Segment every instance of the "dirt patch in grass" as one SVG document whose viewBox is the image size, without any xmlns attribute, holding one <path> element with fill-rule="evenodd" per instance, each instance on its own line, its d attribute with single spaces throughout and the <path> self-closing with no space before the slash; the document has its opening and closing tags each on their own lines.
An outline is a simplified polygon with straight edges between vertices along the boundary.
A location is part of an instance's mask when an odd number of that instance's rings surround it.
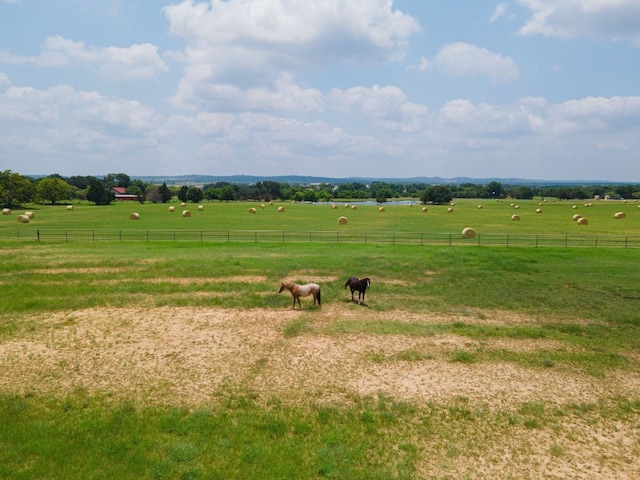
<svg viewBox="0 0 640 480">
<path fill-rule="evenodd" d="M 349 402 L 355 396 L 384 396 L 425 406 L 432 404 L 448 405 L 462 398 L 469 409 L 480 408 L 495 412 L 517 411 L 523 404 L 540 402 L 546 405 L 595 405 L 621 398 L 640 399 L 640 375 L 635 371 L 613 371 L 600 378 L 573 369 L 539 366 L 530 367 L 510 362 L 467 362 L 454 356 L 458 351 L 499 350 L 526 353 L 567 349 L 563 343 L 546 339 L 492 339 L 480 341 L 454 335 L 379 335 L 360 333 L 322 333 L 330 323 L 349 318 L 433 324 L 461 322 L 494 325 L 537 324 L 537 320 L 505 312 L 484 312 L 466 316 L 375 312 L 345 304 L 315 308 L 307 305 L 301 312 L 288 309 L 138 308 L 100 308 L 23 319 L 40 324 L 38 328 L 25 331 L 0 343 L 0 391 L 7 393 L 32 393 L 61 396 L 77 389 L 130 399 L 145 404 L 182 404 L 195 407 L 214 401 L 225 390 L 237 388 L 254 392 L 259 399 L 279 398 L 290 404 Z M 635 478 L 640 472 L 633 461 L 640 449 L 638 427 L 612 419 L 587 420 L 566 415 L 554 428 L 516 428 L 505 437 L 496 435 L 477 447 L 482 454 L 472 458 L 457 456 L 455 448 L 448 452 L 445 445 L 428 445 L 429 439 L 416 440 L 423 448 L 436 451 L 444 447 L 442 455 L 425 455 L 419 466 L 421 473 L 440 477 L 511 478 Z M 295 334 L 285 335 L 288 325 L 301 324 Z"/>
</svg>

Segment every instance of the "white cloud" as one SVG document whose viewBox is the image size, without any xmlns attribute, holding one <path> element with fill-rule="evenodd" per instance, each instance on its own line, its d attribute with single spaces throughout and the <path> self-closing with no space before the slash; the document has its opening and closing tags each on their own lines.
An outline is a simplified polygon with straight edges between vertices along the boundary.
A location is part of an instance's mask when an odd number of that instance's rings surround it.
<svg viewBox="0 0 640 480">
<path fill-rule="evenodd" d="M 603 39 L 615 41 L 624 40 L 633 42 L 636 46 L 640 47 L 640 2 L 636 0 L 517 0 L 532 12 L 533 16 L 525 23 L 520 32 L 526 35 L 537 34 L 567 38 L 590 38 Z"/>
<path fill-rule="evenodd" d="M 497 5 L 492 15 L 489 20 L 490 24 L 496 21 L 503 16 L 506 12 L 508 8 L 508 4 L 506 3 L 502 3 Z"/>
<path fill-rule="evenodd" d="M 410 132 L 416 131 L 422 126 L 427 109 L 424 105 L 410 102 L 402 90 L 394 86 L 387 86 L 381 87 L 376 85 L 370 88 L 362 87 L 355 87 L 344 90 L 335 89 L 330 92 L 326 101 L 334 110 L 361 113 L 376 127 L 386 130 Z"/>
<path fill-rule="evenodd" d="M 258 2 L 241 0 L 215 1 L 208 3 L 186 0 L 164 8 L 173 35 L 184 39 L 188 43 L 179 57 L 185 63 L 185 73 L 174 99 L 176 103 L 186 106 L 202 105 L 208 108 L 219 108 L 227 103 L 224 96 L 233 84 L 235 91 L 252 91 L 242 106 L 250 109 L 252 99 L 260 105 L 270 96 L 276 109 L 283 95 L 281 80 L 285 74 L 292 78 L 298 72 L 318 71 L 342 64 L 363 65 L 390 62 L 403 58 L 408 46 L 408 37 L 420 28 L 412 17 L 392 9 L 392 2 L 388 0 L 326 0 L 318 3 L 305 0 L 262 0 Z M 308 108 L 308 95 L 301 94 L 302 108 Z M 257 95 L 256 88 L 262 89 L 263 95 Z"/>
<path fill-rule="evenodd" d="M 84 42 L 75 41 L 59 36 L 51 36 L 46 39 L 38 56 L 27 57 L 15 55 L 5 51 L 0 53 L 0 62 L 12 64 L 32 64 L 47 67 L 64 67 L 78 65 L 93 69 L 99 73 L 101 77 L 110 80 L 129 80 L 155 77 L 158 72 L 167 70 L 167 66 L 158 54 L 158 47 L 148 43 L 133 45 L 127 48 L 113 47 L 101 48 L 85 46 Z"/>
<path fill-rule="evenodd" d="M 453 76 L 457 76 L 480 75 L 489 77 L 492 81 L 497 82 L 512 80 L 520 76 L 516 63 L 510 58 L 470 44 L 461 42 L 445 45 L 441 50 L 440 50 L 431 63 L 432 67 L 445 74 Z"/>
</svg>

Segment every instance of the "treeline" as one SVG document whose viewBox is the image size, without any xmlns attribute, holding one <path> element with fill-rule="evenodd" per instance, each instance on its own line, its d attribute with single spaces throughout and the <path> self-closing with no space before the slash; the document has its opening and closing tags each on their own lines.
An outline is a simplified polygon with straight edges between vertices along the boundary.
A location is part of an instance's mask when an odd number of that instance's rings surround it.
<svg viewBox="0 0 640 480">
<path fill-rule="evenodd" d="M 261 181 L 250 184 L 233 184 L 226 182 L 217 182 L 201 186 L 171 186 L 146 183 L 122 173 L 112 173 L 103 177 L 85 176 L 63 177 L 57 174 L 37 179 L 6 170 L 0 173 L 0 204 L 7 207 L 35 202 L 45 204 L 54 204 L 76 200 L 84 200 L 100 205 L 110 204 L 117 198 L 113 187 L 122 187 L 139 202 L 166 203 L 175 198 L 184 202 L 253 200 L 257 201 L 288 200 L 306 202 L 327 202 L 338 199 L 371 199 L 380 203 L 401 199 L 412 199 L 427 203 L 446 203 L 456 198 L 503 199 L 527 199 L 551 197 L 563 200 L 581 200 L 608 196 L 613 199 L 640 199 L 640 184 L 620 185 L 542 186 L 504 185 L 495 181 L 484 185 L 471 183 L 432 185 L 421 183 L 400 183 L 374 182 L 370 184 L 351 182 L 334 185 L 327 183 L 301 185 L 272 181 Z"/>
</svg>

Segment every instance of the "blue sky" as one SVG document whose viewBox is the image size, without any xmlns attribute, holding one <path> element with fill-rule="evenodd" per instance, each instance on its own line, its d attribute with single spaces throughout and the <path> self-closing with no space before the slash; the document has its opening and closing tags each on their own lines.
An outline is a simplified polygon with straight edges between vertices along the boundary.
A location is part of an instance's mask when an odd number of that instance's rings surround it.
<svg viewBox="0 0 640 480">
<path fill-rule="evenodd" d="M 305 175 L 339 177 L 405 177 L 422 176 L 640 182 L 640 2 L 636 0 L 454 0 L 446 2 L 430 0 L 229 0 L 196 1 L 52 0 L 0 0 L 0 169 L 26 174 L 97 175 L 122 172 L 131 175 Z"/>
</svg>

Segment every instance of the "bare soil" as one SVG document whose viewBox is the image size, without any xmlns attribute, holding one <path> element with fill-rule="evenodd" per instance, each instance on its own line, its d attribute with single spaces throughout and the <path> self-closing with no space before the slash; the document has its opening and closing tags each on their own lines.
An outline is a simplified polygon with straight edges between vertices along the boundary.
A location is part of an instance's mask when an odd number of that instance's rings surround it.
<svg viewBox="0 0 640 480">
<path fill-rule="evenodd" d="M 532 368 L 512 363 L 453 363 L 450 356 L 457 350 L 489 349 L 518 352 L 567 350 L 567 346 L 551 340 L 517 340 L 499 339 L 480 342 L 449 334 L 429 336 L 352 334 L 322 334 L 322 325 L 351 318 L 436 323 L 461 321 L 482 324 L 529 324 L 539 322 L 525 316 L 502 312 L 479 312 L 461 317 L 400 312 L 373 312 L 347 303 L 315 309 L 306 304 L 302 311 L 261 309 L 241 310 L 202 308 L 106 308 L 75 311 L 25 319 L 37 327 L 0 342 L 0 391 L 10 393 L 34 393 L 63 396 L 77 389 L 129 399 L 145 404 L 179 404 L 195 408 L 213 401 L 223 388 L 240 388 L 254 392 L 262 399 L 276 398 L 294 404 L 349 402 L 354 396 L 375 396 L 380 394 L 421 405 L 436 403 L 447 404 L 463 399 L 471 408 L 480 407 L 503 412 L 515 411 L 528 401 L 554 405 L 602 404 L 621 398 L 640 399 L 640 376 L 637 372 L 617 371 L 600 378 L 566 368 Z M 422 478 L 520 478 L 640 479 L 640 425 L 620 422 L 612 418 L 563 417 L 561 428 L 514 429 L 507 436 L 491 436 L 477 456 L 423 455 L 419 467 Z M 316 327 L 289 338 L 284 334 L 286 326 L 303 318 Z M 419 359 L 403 360 L 407 353 L 419 353 Z M 427 450 L 429 439 L 414 439 Z"/>
</svg>

